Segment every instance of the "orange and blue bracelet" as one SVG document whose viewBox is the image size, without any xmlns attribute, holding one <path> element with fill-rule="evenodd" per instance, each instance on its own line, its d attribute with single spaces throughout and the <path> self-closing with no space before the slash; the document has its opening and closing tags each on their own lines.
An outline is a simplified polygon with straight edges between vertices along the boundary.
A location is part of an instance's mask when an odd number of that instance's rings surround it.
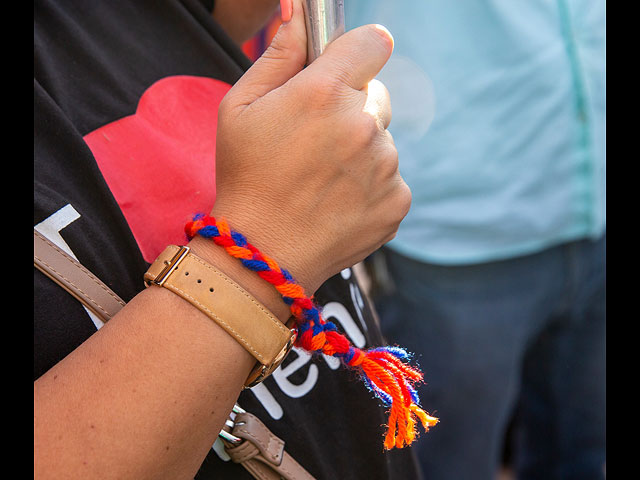
<svg viewBox="0 0 640 480">
<path fill-rule="evenodd" d="M 347 367 L 358 369 L 366 386 L 389 410 L 389 420 L 384 442 L 385 449 L 400 448 L 411 444 L 416 437 L 416 417 L 426 431 L 439 420 L 429 415 L 419 406 L 419 399 L 414 385 L 424 379 L 421 371 L 408 365 L 411 356 L 402 348 L 390 346 L 370 349 L 365 351 L 353 346 L 345 336 L 339 332 L 334 324 L 323 319 L 319 308 L 287 271 L 279 266 L 273 259 L 265 255 L 247 241 L 243 235 L 230 229 L 226 221 L 203 214 L 197 214 L 185 225 L 185 232 L 190 240 L 197 235 L 212 240 L 229 254 L 241 261 L 243 265 L 274 286 L 290 309 L 296 321 L 297 335 L 296 346 L 312 353 L 320 353 L 339 358 Z"/>
</svg>

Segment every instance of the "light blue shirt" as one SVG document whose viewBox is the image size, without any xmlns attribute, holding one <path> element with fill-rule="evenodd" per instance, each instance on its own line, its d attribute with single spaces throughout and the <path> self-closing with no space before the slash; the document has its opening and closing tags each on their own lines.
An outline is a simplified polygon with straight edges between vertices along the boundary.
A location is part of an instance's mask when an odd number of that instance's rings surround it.
<svg viewBox="0 0 640 480">
<path fill-rule="evenodd" d="M 346 28 L 374 22 L 386 26 L 395 38 L 395 52 L 379 76 L 391 93 L 393 119 L 390 128 L 400 154 L 400 171 L 413 192 L 412 208 L 389 247 L 421 261 L 452 265 L 503 259 L 530 253 L 568 240 L 599 237 L 605 230 L 606 33 L 604 0 L 345 0 Z"/>
</svg>

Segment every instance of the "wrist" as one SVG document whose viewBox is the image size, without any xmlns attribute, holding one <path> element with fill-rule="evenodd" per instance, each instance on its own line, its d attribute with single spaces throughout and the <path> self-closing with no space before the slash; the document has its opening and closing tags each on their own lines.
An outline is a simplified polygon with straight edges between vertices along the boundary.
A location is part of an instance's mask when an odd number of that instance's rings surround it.
<svg viewBox="0 0 640 480">
<path fill-rule="evenodd" d="M 319 256 L 315 252 L 321 251 L 321 246 L 315 244 L 313 238 L 308 234 L 303 240 L 297 232 L 313 231 L 315 225 L 310 221 L 308 225 L 297 224 L 290 226 L 290 219 L 280 210 L 272 209 L 268 218 L 249 210 L 241 210 L 225 203 L 223 198 L 217 198 L 211 217 L 226 219 L 233 230 L 242 234 L 251 243 L 262 252 L 275 260 L 281 267 L 286 269 L 308 295 L 313 295 L 320 286 L 330 275 L 322 273 L 324 265 L 319 260 Z"/>
</svg>

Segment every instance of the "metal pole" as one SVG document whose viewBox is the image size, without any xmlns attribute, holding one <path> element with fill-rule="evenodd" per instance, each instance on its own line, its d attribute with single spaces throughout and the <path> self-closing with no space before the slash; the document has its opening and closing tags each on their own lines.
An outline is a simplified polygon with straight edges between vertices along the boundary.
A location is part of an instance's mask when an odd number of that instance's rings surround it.
<svg viewBox="0 0 640 480">
<path fill-rule="evenodd" d="M 304 5 L 308 42 L 308 51 L 307 64 L 313 62 L 325 49 L 328 44 L 345 32 L 344 11 L 344 0 L 305 0 Z"/>
</svg>

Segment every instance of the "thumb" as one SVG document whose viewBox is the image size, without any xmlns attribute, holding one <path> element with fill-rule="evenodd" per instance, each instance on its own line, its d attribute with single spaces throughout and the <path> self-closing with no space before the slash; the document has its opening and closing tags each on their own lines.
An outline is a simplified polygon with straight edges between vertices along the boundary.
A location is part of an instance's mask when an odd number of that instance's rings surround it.
<svg viewBox="0 0 640 480">
<path fill-rule="evenodd" d="M 394 45 L 393 37 L 387 29 L 380 25 L 371 24 L 362 26 L 347 32 L 332 42 L 323 53 L 305 70 L 304 75 L 315 75 L 319 72 L 340 79 L 348 86 L 356 90 L 361 90 L 379 73 L 391 56 Z"/>
<path fill-rule="evenodd" d="M 291 19 L 281 25 L 268 48 L 263 54 L 236 83 L 232 90 L 236 101 L 236 105 L 248 105 L 273 90 L 281 86 L 298 73 L 305 67 L 307 55 L 307 42 L 304 13 L 301 0 L 292 0 L 293 6 Z"/>
</svg>

